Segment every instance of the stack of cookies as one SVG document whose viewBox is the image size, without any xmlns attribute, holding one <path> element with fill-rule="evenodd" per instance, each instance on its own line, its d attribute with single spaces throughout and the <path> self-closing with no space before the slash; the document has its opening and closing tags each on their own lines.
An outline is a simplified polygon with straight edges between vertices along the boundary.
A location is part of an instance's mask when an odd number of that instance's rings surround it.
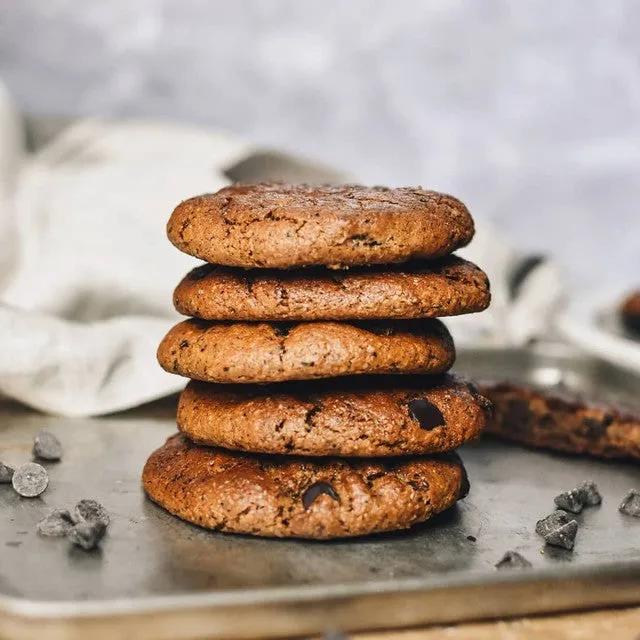
<svg viewBox="0 0 640 640">
<path fill-rule="evenodd" d="M 178 249 L 208 262 L 187 275 L 174 291 L 176 309 L 190 318 L 171 329 L 158 348 L 158 360 L 165 370 L 191 379 L 179 400 L 178 433 L 149 457 L 142 480 L 150 498 L 177 516 L 210 529 L 266 536 L 317 538 L 345 537 L 408 528 L 448 508 L 469 491 L 466 473 L 454 449 L 477 437 L 486 424 L 486 401 L 468 384 L 447 374 L 456 354 L 451 336 L 437 317 L 482 311 L 490 301 L 488 278 L 475 265 L 449 254 L 470 241 L 475 229 L 466 207 L 455 198 L 417 188 L 386 189 L 378 187 L 255 184 L 237 185 L 185 201 L 175 209 L 168 224 L 168 237 Z"/>
</svg>

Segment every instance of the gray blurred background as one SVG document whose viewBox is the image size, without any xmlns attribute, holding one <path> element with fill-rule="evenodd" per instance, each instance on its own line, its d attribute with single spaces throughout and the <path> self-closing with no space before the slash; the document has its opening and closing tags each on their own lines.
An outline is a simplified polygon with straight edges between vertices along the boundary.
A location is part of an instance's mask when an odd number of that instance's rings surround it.
<svg viewBox="0 0 640 640">
<path fill-rule="evenodd" d="M 640 5 L 637 0 L 403 0 L 372 2 L 361 0 L 233 0 L 1 0 L 0 5 L 0 75 L 24 109 L 37 113 L 76 115 L 150 116 L 202 123 L 233 132 L 255 142 L 294 151 L 348 170 L 366 183 L 417 184 L 453 193 L 463 199 L 475 215 L 495 222 L 519 249 L 553 253 L 567 267 L 574 287 L 640 281 Z"/>
</svg>

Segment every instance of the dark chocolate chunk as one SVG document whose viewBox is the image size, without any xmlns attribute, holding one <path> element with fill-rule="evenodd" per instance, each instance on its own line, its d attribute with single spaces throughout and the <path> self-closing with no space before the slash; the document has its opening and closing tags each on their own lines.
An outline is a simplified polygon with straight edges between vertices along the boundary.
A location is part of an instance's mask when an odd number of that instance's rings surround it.
<svg viewBox="0 0 640 640">
<path fill-rule="evenodd" d="M 338 501 L 339 499 L 338 495 L 333 487 L 327 482 L 320 481 L 312 484 L 305 491 L 302 497 L 303 506 L 307 510 L 320 495 L 325 494 L 332 498 L 334 500 Z"/>
<path fill-rule="evenodd" d="M 7 484 L 11 483 L 14 472 L 14 469 L 0 462 L 0 484 Z"/>
<path fill-rule="evenodd" d="M 595 482 L 593 481 L 583 481 L 577 488 L 582 497 L 584 506 L 596 506 L 602 504 L 602 497 Z"/>
<path fill-rule="evenodd" d="M 626 515 L 636 517 L 640 517 L 640 492 L 636 490 L 632 489 L 628 493 L 623 499 L 619 507 L 620 512 Z"/>
<path fill-rule="evenodd" d="M 568 550 L 573 549 L 578 528 L 578 524 L 576 520 L 572 520 L 567 523 L 550 532 L 544 536 L 545 542 L 550 545 L 564 548 Z"/>
<path fill-rule="evenodd" d="M 592 440 L 599 440 L 606 435 L 607 427 L 604 420 L 600 420 L 592 418 L 586 418 L 582 420 L 581 431 L 585 438 Z"/>
<path fill-rule="evenodd" d="M 423 399 L 413 399 L 408 404 L 409 414 L 417 421 L 422 429 L 430 430 L 445 425 L 445 420 L 443 414 L 435 405 L 428 401 Z"/>
<path fill-rule="evenodd" d="M 68 510 L 54 510 L 37 525 L 37 531 L 42 535 L 52 537 L 63 537 L 67 535 L 70 530 L 74 526 L 74 522 Z"/>
<path fill-rule="evenodd" d="M 572 489 L 555 496 L 554 501 L 557 507 L 562 510 L 574 513 L 580 513 L 584 505 L 584 501 L 585 499 L 583 493 L 578 489 Z"/>
<path fill-rule="evenodd" d="M 280 322 L 282 323 L 274 324 L 272 326 L 275 334 L 279 337 L 287 337 L 291 330 L 297 323 Z"/>
<path fill-rule="evenodd" d="M 15 491 L 20 495 L 24 497 L 37 497 L 45 491 L 48 485 L 49 479 L 46 469 L 39 464 L 33 462 L 29 462 L 22 465 L 15 470 L 12 479 L 12 484 Z"/>
<path fill-rule="evenodd" d="M 537 521 L 535 530 L 540 536 L 545 536 L 568 523 L 571 519 L 568 513 L 562 510 L 556 510 L 549 515 L 542 519 Z"/>
<path fill-rule="evenodd" d="M 68 531 L 67 536 L 72 543 L 86 550 L 91 550 L 96 548 L 106 533 L 106 526 L 103 522 L 95 520 L 86 520 L 77 523 Z"/>
<path fill-rule="evenodd" d="M 467 538 L 468 541 L 472 542 L 476 542 L 477 540 L 477 538 L 476 537 L 472 535 L 468 535 Z"/>
<path fill-rule="evenodd" d="M 91 499 L 83 499 L 78 502 L 75 507 L 73 516 L 76 523 L 83 521 L 96 521 L 101 522 L 107 527 L 111 521 L 108 513 L 105 508 L 96 501 Z"/>
<path fill-rule="evenodd" d="M 504 414 L 504 422 L 507 428 L 517 431 L 528 431 L 530 427 L 532 419 L 532 415 L 528 402 L 517 399 L 512 399 L 508 401 Z"/>
<path fill-rule="evenodd" d="M 507 569 L 523 569 L 532 567 L 532 565 L 529 561 L 516 551 L 507 551 L 499 562 L 495 566 L 498 570 Z"/>
<path fill-rule="evenodd" d="M 32 452 L 35 458 L 50 461 L 57 461 L 61 459 L 62 455 L 62 447 L 60 442 L 56 436 L 49 432 L 42 430 L 35 436 Z"/>
</svg>

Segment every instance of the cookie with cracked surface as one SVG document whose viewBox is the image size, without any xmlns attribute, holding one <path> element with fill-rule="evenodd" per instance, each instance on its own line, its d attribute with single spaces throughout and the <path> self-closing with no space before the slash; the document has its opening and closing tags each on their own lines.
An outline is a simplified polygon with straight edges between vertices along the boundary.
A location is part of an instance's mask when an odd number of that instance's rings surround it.
<svg viewBox="0 0 640 640">
<path fill-rule="evenodd" d="M 180 397 L 177 420 L 180 431 L 198 443 L 246 452 L 314 456 L 372 457 L 431 454 L 452 450 L 477 437 L 485 426 L 488 416 L 488 401 L 478 394 L 474 387 L 452 376 L 414 376 L 404 381 L 396 376 L 359 377 L 309 382 L 289 382 L 270 385 L 221 385 L 190 381 Z"/>
<path fill-rule="evenodd" d="M 344 271 L 331 270 L 320 267 L 292 271 L 244 270 L 207 264 L 192 270 L 181 282 L 174 292 L 174 306 L 183 315 L 218 321 L 298 321 L 366 319 L 412 319 L 451 316 L 482 311 L 490 304 L 490 291 L 487 277 L 477 266 L 458 257 L 453 256 L 434 262 L 423 261 L 383 267 L 362 267 Z"/>
<path fill-rule="evenodd" d="M 287 456 L 263 456 L 198 446 L 181 434 L 173 436 L 148 459 L 143 472 L 143 486 L 149 497 L 174 515 L 200 526 L 222 531 L 272 537 L 293 537 L 319 539 L 348 537 L 409 528 L 450 507 L 468 492 L 469 486 L 462 462 L 454 453 L 432 458 L 417 457 L 383 460 L 312 459 Z"/>
<path fill-rule="evenodd" d="M 254 183 L 229 186 L 213 194 L 206 194 L 186 200 L 176 207 L 167 225 L 167 236 L 179 250 L 210 263 L 247 268 L 272 268 L 283 269 L 315 265 L 340 266 L 398 263 L 414 259 L 431 259 L 444 256 L 469 243 L 474 234 L 474 222 L 464 204 L 450 196 L 418 188 L 389 188 L 351 185 L 320 186 L 277 183 Z"/>
<path fill-rule="evenodd" d="M 626 297 L 620 309 L 620 317 L 623 325 L 633 337 L 640 338 L 640 290 L 632 293 Z"/>
<path fill-rule="evenodd" d="M 606 403 L 596 403 L 562 387 L 545 389 L 538 389 L 518 383 L 483 381 L 478 384 L 481 393 L 493 403 L 492 418 L 488 421 L 487 432 L 531 447 L 550 449 L 577 454 L 586 454 L 601 458 L 631 458 L 640 459 L 640 407 L 628 407 Z"/>
<path fill-rule="evenodd" d="M 451 367 L 455 358 L 455 350 L 451 336 L 443 324 L 437 320 L 374 321 L 353 323 L 320 322 L 296 323 L 219 323 L 190 319 L 180 323 L 170 330 L 158 348 L 158 361 L 165 370 L 197 380 L 222 383 L 260 383 L 335 377 L 348 375 L 396 373 L 400 374 L 443 373 Z"/>
</svg>

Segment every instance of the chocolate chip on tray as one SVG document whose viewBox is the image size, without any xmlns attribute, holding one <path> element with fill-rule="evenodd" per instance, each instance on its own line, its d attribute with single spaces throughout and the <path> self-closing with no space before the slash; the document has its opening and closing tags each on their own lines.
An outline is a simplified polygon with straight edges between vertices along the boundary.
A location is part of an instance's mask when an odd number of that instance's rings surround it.
<svg viewBox="0 0 640 640">
<path fill-rule="evenodd" d="M 95 520 L 83 520 L 74 525 L 67 533 L 68 539 L 74 544 L 86 550 L 91 550 L 96 548 L 104 536 L 107 528 L 103 521 Z"/>
<path fill-rule="evenodd" d="M 556 510 L 536 523 L 536 533 L 544 537 L 568 523 L 572 520 L 567 512 L 560 510 Z"/>
<path fill-rule="evenodd" d="M 74 526 L 74 522 L 68 510 L 63 510 L 57 509 L 53 511 L 37 525 L 37 530 L 41 535 L 51 537 L 63 537 L 67 535 L 70 530 Z"/>
<path fill-rule="evenodd" d="M 95 521 L 102 522 L 105 526 L 108 526 L 110 522 L 110 518 L 106 509 L 96 501 L 92 499 L 83 499 L 78 502 L 75 507 L 73 517 L 75 522 L 90 521 Z"/>
<path fill-rule="evenodd" d="M 590 480 L 581 483 L 577 488 L 583 499 L 584 506 L 599 506 L 602 502 L 602 497 L 595 482 Z"/>
<path fill-rule="evenodd" d="M 577 489 L 571 489 L 573 490 L 566 491 L 558 495 L 553 499 L 557 507 L 562 510 L 574 513 L 580 513 L 584 505 L 584 495 Z"/>
<path fill-rule="evenodd" d="M 50 461 L 57 461 L 61 459 L 62 455 L 62 445 L 56 436 L 49 432 L 42 430 L 34 437 L 33 452 L 34 458 Z"/>
<path fill-rule="evenodd" d="M 529 561 L 516 551 L 507 551 L 499 562 L 495 566 L 498 570 L 516 568 L 514 569 L 519 569 L 529 568 L 533 566 Z"/>
<path fill-rule="evenodd" d="M 39 464 L 33 462 L 29 462 L 22 465 L 15 470 L 12 479 L 12 484 L 15 491 L 20 495 L 24 497 L 37 497 L 45 491 L 49 482 L 49 478 L 46 469 Z"/>
<path fill-rule="evenodd" d="M 8 466 L 1 462 L 0 463 L 0 484 L 7 484 L 11 483 L 14 473 L 14 469 Z"/>
<path fill-rule="evenodd" d="M 620 512 L 626 515 L 636 517 L 640 517 L 640 492 L 632 488 L 623 499 L 619 507 Z"/>
<path fill-rule="evenodd" d="M 576 520 L 572 520 L 567 523 L 551 531 L 544 536 L 545 542 L 550 545 L 560 547 L 569 550 L 573 549 L 576 536 L 578 529 L 578 524 Z"/>
</svg>

